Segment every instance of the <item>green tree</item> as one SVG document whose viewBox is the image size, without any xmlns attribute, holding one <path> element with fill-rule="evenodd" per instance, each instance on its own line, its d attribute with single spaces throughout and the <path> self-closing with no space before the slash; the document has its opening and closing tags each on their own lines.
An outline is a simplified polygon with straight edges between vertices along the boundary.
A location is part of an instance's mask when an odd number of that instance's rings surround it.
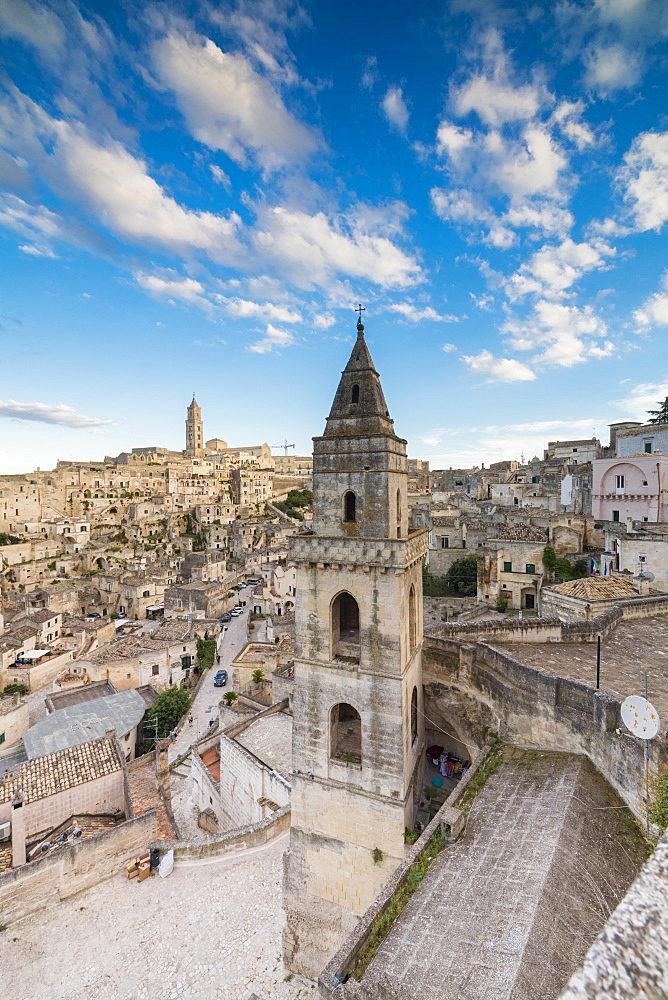
<svg viewBox="0 0 668 1000">
<path fill-rule="evenodd" d="M 430 573 L 428 567 L 425 562 L 422 567 L 423 587 L 423 595 L 429 597 L 437 597 L 446 596 L 451 593 L 445 576 L 434 575 Z"/>
<path fill-rule="evenodd" d="M 265 679 L 265 675 L 263 671 L 259 669 L 254 670 L 252 674 L 252 679 L 254 684 L 259 684 Z"/>
<path fill-rule="evenodd" d="M 477 591 L 477 558 L 473 554 L 456 560 L 451 566 L 445 575 L 446 581 L 451 590 L 460 595 L 465 596 L 474 596 Z"/>
<path fill-rule="evenodd" d="M 237 693 L 232 691 L 227 691 L 223 696 L 223 700 L 229 708 L 233 703 L 237 701 L 238 697 Z"/>
<path fill-rule="evenodd" d="M 551 579 L 553 579 L 557 563 L 557 558 L 555 550 L 551 545 L 547 545 L 544 549 L 542 559 L 543 565 L 546 571 L 546 575 Z"/>
<path fill-rule="evenodd" d="M 652 418 L 647 423 L 658 424 L 668 423 L 668 395 L 662 402 L 658 402 L 659 410 L 648 411 Z"/>
<path fill-rule="evenodd" d="M 190 695 L 185 689 L 173 687 L 162 692 L 147 713 L 147 723 L 146 732 L 153 735 L 154 723 L 157 719 L 157 738 L 161 739 L 167 737 L 190 707 L 191 701 Z"/>
<path fill-rule="evenodd" d="M 196 642 L 198 662 L 196 672 L 201 673 L 210 668 L 213 664 L 216 653 L 216 638 L 206 639 L 197 638 Z"/>
</svg>

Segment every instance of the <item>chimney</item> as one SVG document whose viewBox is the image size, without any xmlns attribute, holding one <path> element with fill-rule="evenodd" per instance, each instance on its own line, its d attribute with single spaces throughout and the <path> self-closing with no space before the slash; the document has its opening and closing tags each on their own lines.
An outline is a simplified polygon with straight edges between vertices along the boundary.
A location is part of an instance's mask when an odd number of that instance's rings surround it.
<svg viewBox="0 0 668 1000">
<path fill-rule="evenodd" d="M 25 821 L 22 793 L 18 793 L 12 801 L 11 826 L 12 867 L 15 868 L 26 864 Z"/>
</svg>

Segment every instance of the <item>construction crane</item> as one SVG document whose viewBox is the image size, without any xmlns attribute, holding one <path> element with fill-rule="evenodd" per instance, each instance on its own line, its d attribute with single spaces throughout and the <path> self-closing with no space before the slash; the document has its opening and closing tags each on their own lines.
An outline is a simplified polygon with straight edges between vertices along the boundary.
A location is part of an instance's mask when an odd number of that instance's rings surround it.
<svg viewBox="0 0 668 1000">
<path fill-rule="evenodd" d="M 287 457 L 288 449 L 291 448 L 296 448 L 295 444 L 289 444 L 286 438 L 283 442 L 271 447 L 276 448 L 284 448 L 284 453 Z"/>
</svg>

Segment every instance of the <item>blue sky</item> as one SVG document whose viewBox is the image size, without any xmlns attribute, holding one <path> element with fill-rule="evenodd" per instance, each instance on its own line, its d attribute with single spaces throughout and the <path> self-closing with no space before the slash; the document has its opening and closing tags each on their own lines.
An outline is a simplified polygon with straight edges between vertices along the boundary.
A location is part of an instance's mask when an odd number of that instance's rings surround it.
<svg viewBox="0 0 668 1000">
<path fill-rule="evenodd" d="M 205 435 L 238 444 L 287 440 L 305 454 L 321 430 L 355 333 L 354 305 L 364 303 L 367 336 L 398 432 L 434 469 L 538 454 L 548 440 L 607 435 L 607 422 L 639 418 L 668 392 L 667 330 L 668 108 L 666 102 L 668 7 L 663 0 L 563 0 L 557 3 L 403 0 L 377 4 L 334 0 L 219 3 L 88 3 L 3 0 L 0 11 L 0 473 L 52 467 L 57 458 L 98 459 L 137 445 L 183 448 L 185 409 L 194 390 L 205 415 Z"/>
</svg>

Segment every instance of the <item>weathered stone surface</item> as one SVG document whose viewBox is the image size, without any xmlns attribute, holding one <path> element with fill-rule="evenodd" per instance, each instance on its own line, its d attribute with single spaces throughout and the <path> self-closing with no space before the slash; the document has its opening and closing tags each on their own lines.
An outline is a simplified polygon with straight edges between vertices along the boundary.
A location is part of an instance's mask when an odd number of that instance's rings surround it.
<svg viewBox="0 0 668 1000">
<path fill-rule="evenodd" d="M 556 754 L 525 754 L 515 750 L 510 760 L 491 778 L 472 806 L 464 839 L 441 853 L 385 940 L 361 982 L 364 1000 L 511 1000 L 549 1000 L 557 996 L 632 879 L 642 860 L 642 842 L 628 813 L 609 809 L 622 804 L 586 759 Z"/>
<path fill-rule="evenodd" d="M 664 835 L 652 856 L 590 950 L 581 969 L 574 975 L 561 1000 L 660 1000 L 668 995 L 668 952 L 666 945 L 668 938 L 668 835 Z"/>
</svg>

